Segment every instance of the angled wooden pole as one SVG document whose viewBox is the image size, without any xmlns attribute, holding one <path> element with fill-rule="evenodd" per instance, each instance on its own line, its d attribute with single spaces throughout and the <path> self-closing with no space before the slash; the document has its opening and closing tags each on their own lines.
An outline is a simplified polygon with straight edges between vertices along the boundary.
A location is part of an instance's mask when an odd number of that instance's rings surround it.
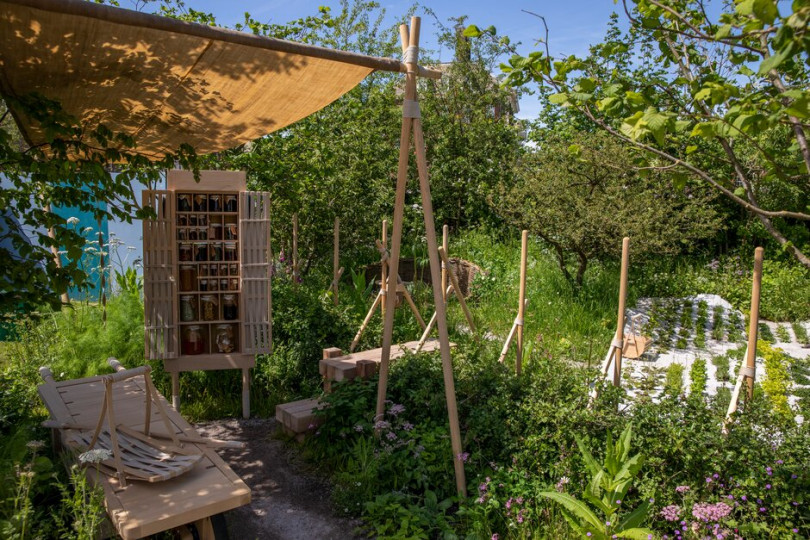
<svg viewBox="0 0 810 540">
<path fill-rule="evenodd" d="M 349 353 L 353 353 L 359 342 L 363 333 L 367 327 L 377 307 L 383 302 L 385 297 L 381 288 L 365 317 L 358 331 L 350 345 L 349 349 Z"/>
<path fill-rule="evenodd" d="M 426 325 L 411 295 L 405 286 L 401 276 L 397 275 L 397 288 L 396 290 L 397 294 L 402 293 L 420 327 L 423 331 L 426 329 Z M 388 263 L 390 256 L 386 249 L 380 241 L 376 241 L 377 250 L 381 253 L 381 261 L 383 265 Z"/>
<path fill-rule="evenodd" d="M 442 261 L 441 274 L 441 285 L 444 299 L 447 300 L 447 268 L 446 264 Z M 449 230 L 447 225 L 445 224 L 442 229 L 442 247 L 445 253 L 449 253 Z"/>
<path fill-rule="evenodd" d="M 388 261 L 381 256 L 381 278 L 380 285 L 383 297 L 383 300 L 380 305 L 381 307 L 381 312 L 383 319 L 385 318 L 386 306 L 385 298 L 387 293 Z M 385 218 L 382 222 L 381 239 L 381 246 L 387 253 L 388 243 L 388 222 Z"/>
<path fill-rule="evenodd" d="M 444 382 L 457 491 L 461 496 L 466 497 L 466 484 L 460 433 L 445 308 L 441 286 L 439 255 L 431 199 L 426 154 L 416 90 L 420 21 L 419 17 L 412 17 L 410 34 L 406 25 L 399 26 L 405 60 L 408 69 L 403 106 L 402 136 L 400 143 L 400 156 L 394 217 L 394 223 L 388 281 L 391 290 L 398 272 L 407 170 L 411 129 L 413 133 L 426 233 L 434 298 L 436 309 Z M 382 419 L 384 414 L 393 326 L 393 295 L 387 299 L 388 304 L 385 319 L 377 401 L 376 419 Z"/>
<path fill-rule="evenodd" d="M 613 386 L 621 386 L 621 375 L 624 333 L 625 315 L 627 288 L 629 260 L 629 237 L 624 237 L 622 243 L 622 254 L 620 280 L 619 301 L 617 324 L 617 328 L 614 341 L 612 345 L 613 349 Z"/>
<path fill-rule="evenodd" d="M 523 230 L 521 236 L 521 252 L 520 271 L 519 298 L 518 315 L 516 321 L 517 328 L 516 331 L 516 356 L 515 371 L 517 375 L 521 375 L 524 344 L 524 326 L 527 264 L 527 252 L 528 230 Z"/>
<path fill-rule="evenodd" d="M 339 266 L 339 240 L 340 222 L 337 216 L 334 221 L 333 240 L 333 279 L 332 284 L 333 302 L 336 307 L 339 303 L 338 292 L 338 286 L 342 270 Z"/>
<path fill-rule="evenodd" d="M 762 247 L 756 247 L 754 261 L 754 271 L 752 279 L 751 310 L 750 308 L 748 339 L 745 357 L 745 363 L 740 365 L 738 377 L 727 412 L 723 427 L 723 433 L 728 434 L 728 426 L 732 420 L 732 416 L 737 410 L 742 387 L 745 383 L 746 389 L 746 398 L 749 402 L 753 397 L 753 392 L 756 373 L 756 351 L 758 336 L 759 313 L 762 270 L 764 251 Z"/>
</svg>

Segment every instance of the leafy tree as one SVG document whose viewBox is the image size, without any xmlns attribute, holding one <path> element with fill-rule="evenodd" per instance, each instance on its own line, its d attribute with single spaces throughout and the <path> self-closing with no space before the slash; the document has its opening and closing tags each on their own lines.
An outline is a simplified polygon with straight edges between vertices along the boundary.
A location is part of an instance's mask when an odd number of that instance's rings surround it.
<svg viewBox="0 0 810 540">
<path fill-rule="evenodd" d="M 635 152 L 603 133 L 582 133 L 569 140 L 548 138 L 536 152 L 527 155 L 518 166 L 517 183 L 506 187 L 496 205 L 509 221 L 541 237 L 553 247 L 561 269 L 568 280 L 580 286 L 590 259 L 620 254 L 622 236 L 632 236 L 634 258 L 648 254 L 678 253 L 692 248 L 696 242 L 714 236 L 720 225 L 717 213 L 710 204 L 712 197 L 705 188 L 694 183 L 677 187 L 677 178 L 665 171 L 657 170 L 638 171 L 634 169 Z M 576 270 L 573 276 L 568 267 L 573 258 Z"/>
<path fill-rule="evenodd" d="M 810 116 L 810 79 L 808 75 L 810 43 L 810 1 L 794 0 L 789 6 L 772 0 L 739 0 L 723 4 L 718 19 L 713 19 L 703 0 L 622 0 L 631 29 L 626 35 L 609 35 L 607 40 L 591 48 L 588 58 L 551 56 L 546 35 L 546 49 L 525 56 L 515 55 L 503 67 L 509 84 L 519 87 L 535 81 L 553 94 L 547 96 L 552 105 L 569 108 L 613 137 L 649 153 L 644 167 L 672 170 L 702 181 L 756 217 L 762 229 L 795 259 L 810 268 L 807 251 L 810 192 L 810 147 L 806 133 Z M 473 26 L 467 29 L 468 35 L 492 34 Z"/>
<path fill-rule="evenodd" d="M 18 313 L 35 311 L 45 303 L 56 309 L 61 305 L 60 296 L 71 286 L 82 287 L 88 284 L 88 274 L 81 266 L 81 259 L 86 240 L 72 224 L 52 211 L 53 207 L 74 207 L 92 214 L 97 220 L 114 219 L 129 221 L 134 217 L 144 217 L 146 213 L 135 199 L 132 186 L 135 181 L 149 185 L 157 179 L 161 171 L 177 163 L 194 170 L 196 157 L 192 148 L 184 146 L 175 153 L 154 161 L 139 154 L 132 136 L 112 132 L 103 125 L 92 127 L 82 126 L 61 109 L 60 105 L 39 95 L 29 95 L 19 99 L 7 97 L 0 104 L 0 171 L 5 179 L 0 194 L 0 276 L 0 318 L 14 317 Z M 13 105 L 15 112 L 40 125 L 48 135 L 44 145 L 28 145 L 22 138 L 11 120 L 8 104 Z M 60 266 L 56 261 L 51 249 L 63 249 L 67 256 Z M 97 201 L 107 204 L 98 206 Z"/>
</svg>

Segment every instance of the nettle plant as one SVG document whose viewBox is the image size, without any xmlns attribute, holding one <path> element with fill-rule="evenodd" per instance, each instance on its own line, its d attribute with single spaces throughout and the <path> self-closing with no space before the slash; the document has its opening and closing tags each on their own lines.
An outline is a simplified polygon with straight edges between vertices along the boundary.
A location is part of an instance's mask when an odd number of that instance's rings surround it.
<svg viewBox="0 0 810 540">
<path fill-rule="evenodd" d="M 571 527 L 580 535 L 597 540 L 614 538 L 649 539 L 654 536 L 651 530 L 639 527 L 647 518 L 650 503 L 646 501 L 634 509 L 623 512 L 622 503 L 644 463 L 644 458 L 640 453 L 630 457 L 630 446 L 632 434 L 632 425 L 628 425 L 614 444 L 609 432 L 607 436 L 605 461 L 603 465 L 596 461 L 581 439 L 577 436 L 576 441 L 591 478 L 582 496 L 585 501 L 579 500 L 568 494 L 555 491 L 540 492 L 540 496 L 550 499 L 560 505 L 564 517 Z"/>
</svg>

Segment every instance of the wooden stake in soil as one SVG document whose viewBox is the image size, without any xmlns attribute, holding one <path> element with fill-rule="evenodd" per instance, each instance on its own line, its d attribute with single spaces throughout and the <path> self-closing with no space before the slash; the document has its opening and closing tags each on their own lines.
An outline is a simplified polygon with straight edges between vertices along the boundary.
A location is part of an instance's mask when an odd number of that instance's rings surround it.
<svg viewBox="0 0 810 540">
<path fill-rule="evenodd" d="M 732 419 L 732 415 L 737 411 L 739 399 L 743 384 L 746 383 L 746 400 L 750 401 L 753 397 L 753 393 L 756 371 L 756 351 L 758 336 L 759 312 L 762 270 L 764 251 L 762 247 L 756 247 L 755 252 L 754 269 L 752 283 L 751 305 L 748 336 L 747 346 L 744 365 L 741 363 L 736 384 L 729 405 L 723 427 L 723 433 L 728 434 L 728 426 Z"/>
<path fill-rule="evenodd" d="M 614 368 L 613 383 L 614 386 L 621 386 L 621 375 L 624 335 L 625 315 L 627 288 L 629 260 L 629 237 L 624 237 L 622 243 L 622 255 L 620 281 L 619 301 L 616 336 L 613 345 Z"/>
<path fill-rule="evenodd" d="M 443 298 L 447 301 L 447 270 L 446 264 L 442 261 L 441 274 L 441 285 L 443 294 Z M 442 229 L 442 247 L 445 253 L 449 253 L 449 241 L 448 226 L 445 224 Z"/>
<path fill-rule="evenodd" d="M 340 278 L 341 269 L 339 267 L 339 218 L 336 217 L 334 221 L 333 244 L 333 280 L 332 284 L 333 302 L 336 307 L 339 303 L 338 292 L 338 286 Z"/>
<path fill-rule="evenodd" d="M 381 255 L 381 273 L 380 292 L 382 295 L 381 310 L 381 314 L 384 320 L 386 309 L 386 304 L 385 300 L 387 292 L 388 261 Z M 387 251 L 388 247 L 388 221 L 384 219 L 382 222 L 381 239 L 381 243 L 382 249 Z"/>
<path fill-rule="evenodd" d="M 462 457 L 461 438 L 456 401 L 445 306 L 442 292 L 438 249 L 430 190 L 424 139 L 416 90 L 417 85 L 420 18 L 412 17 L 410 34 L 406 25 L 400 25 L 400 33 L 407 72 L 403 105 L 403 113 L 392 238 L 387 281 L 389 291 L 396 290 L 396 279 L 398 274 L 410 145 L 410 137 L 413 132 L 427 240 L 434 300 L 436 311 L 444 381 L 457 490 L 461 496 L 466 497 L 466 483 Z M 376 420 L 382 420 L 384 416 L 393 329 L 395 296 L 387 295 L 386 301 L 376 413 Z"/>
<path fill-rule="evenodd" d="M 522 370 L 522 365 L 524 338 L 524 327 L 525 307 L 528 301 L 525 297 L 526 289 L 526 280 L 527 258 L 528 230 L 523 230 L 521 236 L 521 251 L 518 313 L 513 323 L 513 325 L 507 337 L 499 358 L 499 363 L 504 361 L 511 343 L 516 336 L 516 357 L 515 368 L 516 374 L 520 374 Z"/>
</svg>

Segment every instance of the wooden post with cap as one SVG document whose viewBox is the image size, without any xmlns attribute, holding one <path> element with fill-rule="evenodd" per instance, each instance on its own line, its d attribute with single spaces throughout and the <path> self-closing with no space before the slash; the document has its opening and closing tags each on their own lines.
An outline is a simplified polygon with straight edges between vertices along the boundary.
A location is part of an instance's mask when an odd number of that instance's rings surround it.
<svg viewBox="0 0 810 540">
<path fill-rule="evenodd" d="M 410 30 L 405 24 L 400 26 L 404 62 L 407 67 L 396 191 L 392 236 L 387 278 L 389 291 L 395 291 L 399 265 L 411 137 L 412 133 L 421 193 L 433 292 L 440 346 L 441 358 L 457 492 L 466 498 L 466 482 L 463 461 L 463 456 L 447 325 L 445 304 L 442 291 L 438 247 L 430 191 L 426 153 L 417 93 L 418 57 L 420 22 L 419 17 L 412 17 Z M 384 416 L 393 329 L 395 295 L 391 294 L 384 299 L 386 304 L 375 420 L 381 420 Z"/>
</svg>

